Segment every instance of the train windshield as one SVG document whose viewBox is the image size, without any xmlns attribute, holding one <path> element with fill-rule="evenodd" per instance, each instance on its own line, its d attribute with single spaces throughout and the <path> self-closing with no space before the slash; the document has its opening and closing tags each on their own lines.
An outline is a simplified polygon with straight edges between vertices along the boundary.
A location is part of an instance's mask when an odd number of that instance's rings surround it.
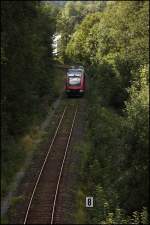
<svg viewBox="0 0 150 225">
<path fill-rule="evenodd" d="M 78 69 L 69 69 L 68 74 L 67 72 L 68 77 L 81 77 L 82 73 L 83 73 L 82 70 Z"/>
<path fill-rule="evenodd" d="M 81 82 L 81 79 L 79 77 L 75 76 L 73 77 L 69 77 L 69 81 L 68 82 L 70 86 L 80 86 Z"/>
</svg>

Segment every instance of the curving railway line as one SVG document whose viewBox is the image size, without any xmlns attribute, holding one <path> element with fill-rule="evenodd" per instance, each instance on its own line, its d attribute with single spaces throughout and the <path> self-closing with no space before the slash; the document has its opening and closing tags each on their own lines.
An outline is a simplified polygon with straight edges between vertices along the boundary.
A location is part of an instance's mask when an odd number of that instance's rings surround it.
<svg viewBox="0 0 150 225">
<path fill-rule="evenodd" d="M 47 153 L 39 174 L 33 189 L 31 195 L 25 214 L 24 220 L 24 224 L 53 224 L 57 223 L 57 217 L 61 215 L 57 215 L 57 203 L 59 200 L 59 195 L 62 177 L 63 175 L 63 170 L 67 156 L 67 154 L 75 122 L 78 109 L 77 105 L 69 106 L 69 105 L 65 107 L 63 112 L 60 118 L 59 123 L 56 130 Z"/>
</svg>

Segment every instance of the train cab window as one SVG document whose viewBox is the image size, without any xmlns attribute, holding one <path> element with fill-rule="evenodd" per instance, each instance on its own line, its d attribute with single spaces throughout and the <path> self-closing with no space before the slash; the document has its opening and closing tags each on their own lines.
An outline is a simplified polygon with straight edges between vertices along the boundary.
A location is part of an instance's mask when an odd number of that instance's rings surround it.
<svg viewBox="0 0 150 225">
<path fill-rule="evenodd" d="M 81 77 L 83 73 L 84 72 L 80 69 L 69 69 L 68 73 L 67 74 L 68 77 L 75 77 L 73 76 L 77 77 Z"/>
</svg>

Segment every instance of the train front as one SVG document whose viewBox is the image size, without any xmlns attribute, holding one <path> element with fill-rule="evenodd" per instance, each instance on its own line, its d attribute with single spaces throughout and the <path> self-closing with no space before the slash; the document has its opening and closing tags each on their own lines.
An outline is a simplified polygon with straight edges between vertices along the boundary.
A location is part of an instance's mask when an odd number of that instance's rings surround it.
<svg viewBox="0 0 150 225">
<path fill-rule="evenodd" d="M 85 84 L 84 71 L 79 69 L 72 69 L 68 71 L 66 79 L 66 85 L 65 90 L 67 95 L 70 96 L 82 96 L 84 94 L 85 90 Z"/>
</svg>

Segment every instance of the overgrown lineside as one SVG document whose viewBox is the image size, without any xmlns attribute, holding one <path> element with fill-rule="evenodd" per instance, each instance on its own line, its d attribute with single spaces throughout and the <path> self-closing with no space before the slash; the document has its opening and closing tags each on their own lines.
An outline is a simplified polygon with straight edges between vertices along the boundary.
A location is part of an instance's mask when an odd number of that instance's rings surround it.
<svg viewBox="0 0 150 225">
<path fill-rule="evenodd" d="M 148 224 L 148 214 L 147 210 L 149 195 L 148 189 L 149 185 L 148 158 L 148 150 L 149 144 L 148 140 L 149 128 L 148 123 L 149 119 L 148 115 L 149 111 L 148 85 L 149 63 L 149 44 L 148 40 L 149 34 L 149 3 L 146 1 L 132 1 L 125 2 L 117 1 L 108 4 L 102 12 L 91 13 L 85 17 L 81 23 L 72 34 L 65 52 L 68 58 L 73 62 L 81 63 L 88 68 L 89 86 L 87 118 L 88 118 L 87 143 L 81 147 L 83 153 L 82 162 L 82 180 L 78 198 L 79 206 L 77 222 L 93 224 L 122 224 L 127 223 L 144 224 Z M 79 195 L 84 202 L 84 196 L 93 196 L 95 200 L 94 208 L 85 210 L 79 199 Z"/>
<path fill-rule="evenodd" d="M 32 140 L 28 134 L 36 127 L 47 112 L 49 107 L 56 95 L 58 95 L 54 84 L 56 81 L 54 74 L 52 62 L 52 36 L 55 31 L 56 18 L 57 10 L 51 5 L 46 5 L 41 2 L 35 1 L 1 1 L 2 16 L 1 25 L 2 29 L 1 40 L 1 62 L 2 82 L 1 101 L 2 125 L 1 129 L 2 151 L 2 197 L 6 194 L 9 189 L 9 185 L 13 179 L 14 176 L 22 165 L 26 157 L 27 152 L 32 144 Z"/>
</svg>

